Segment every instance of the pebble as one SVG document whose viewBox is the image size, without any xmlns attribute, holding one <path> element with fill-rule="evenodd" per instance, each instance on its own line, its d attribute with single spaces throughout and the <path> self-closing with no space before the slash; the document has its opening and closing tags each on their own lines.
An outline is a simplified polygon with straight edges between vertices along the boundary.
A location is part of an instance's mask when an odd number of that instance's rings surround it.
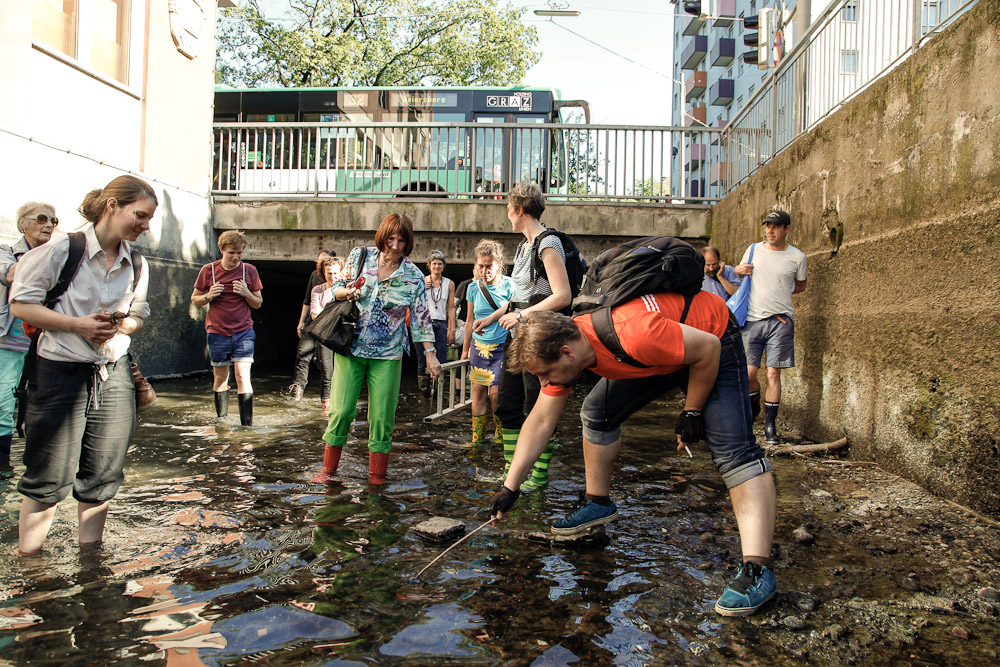
<svg viewBox="0 0 1000 667">
<path fill-rule="evenodd" d="M 969 633 L 967 629 L 961 626 L 957 626 L 951 629 L 951 634 L 954 636 L 961 639 L 968 639 Z"/>
<path fill-rule="evenodd" d="M 914 578 L 908 576 L 901 581 L 901 586 L 905 589 L 911 591 L 918 591 L 920 588 L 919 582 Z"/>
<path fill-rule="evenodd" d="M 812 489 L 808 494 L 814 498 L 821 499 L 827 499 L 832 498 L 832 494 L 830 492 L 820 489 Z"/>
<path fill-rule="evenodd" d="M 976 594 L 981 598 L 993 602 L 1000 602 L 1000 591 L 992 587 L 983 587 Z"/>
<path fill-rule="evenodd" d="M 807 596 L 801 596 L 796 602 L 796 606 L 801 610 L 805 612 L 812 612 L 815 608 L 815 601 L 811 598 Z"/>
<path fill-rule="evenodd" d="M 466 531 L 465 524 L 461 521 L 444 517 L 433 517 L 414 526 L 413 530 L 421 537 L 437 543 L 442 543 L 463 535 Z"/>
<path fill-rule="evenodd" d="M 800 526 L 792 532 L 792 538 L 800 544 L 806 545 L 810 545 L 814 543 L 815 539 L 814 535 L 809 532 L 804 526 Z"/>
<path fill-rule="evenodd" d="M 822 635 L 828 637 L 834 641 L 838 641 L 845 633 L 844 627 L 839 624 L 834 624 L 824 628 Z"/>
<path fill-rule="evenodd" d="M 798 616 L 788 616 L 782 619 L 782 624 L 786 627 L 792 630 L 802 630 L 806 625 L 804 619 Z"/>
</svg>

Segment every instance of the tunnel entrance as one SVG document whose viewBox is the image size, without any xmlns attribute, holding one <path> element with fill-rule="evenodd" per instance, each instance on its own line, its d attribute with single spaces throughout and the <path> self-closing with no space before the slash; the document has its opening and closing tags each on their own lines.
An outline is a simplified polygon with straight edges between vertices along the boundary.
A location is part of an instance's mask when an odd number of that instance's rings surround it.
<svg viewBox="0 0 1000 667">
<path fill-rule="evenodd" d="M 256 340 L 254 364 L 256 372 L 287 376 L 290 384 L 292 378 L 298 341 L 296 330 L 310 273 L 315 270 L 314 262 L 257 260 L 250 259 L 249 263 L 257 268 L 261 279 L 263 302 L 261 308 L 253 312 Z M 445 275 L 457 284 L 471 276 L 472 268 L 470 264 L 454 264 L 446 265 Z M 416 360 L 412 354 L 403 357 L 403 374 L 416 374 Z M 426 274 L 426 266 L 418 261 L 417 266 Z M 310 372 L 310 385 L 314 379 Z"/>
</svg>

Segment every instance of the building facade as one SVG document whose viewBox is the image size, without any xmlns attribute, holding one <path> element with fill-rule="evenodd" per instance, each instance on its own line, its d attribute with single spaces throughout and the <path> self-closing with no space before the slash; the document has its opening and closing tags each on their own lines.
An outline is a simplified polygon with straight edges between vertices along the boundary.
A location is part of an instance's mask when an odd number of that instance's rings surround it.
<svg viewBox="0 0 1000 667">
<path fill-rule="evenodd" d="M 716 0 L 716 18 L 706 18 L 685 13 L 681 0 L 671 0 L 674 10 L 672 77 L 674 81 L 672 99 L 672 126 L 724 128 L 760 86 L 768 71 L 744 62 L 741 56 L 754 48 L 744 44 L 745 34 L 744 17 L 757 15 L 760 9 L 783 7 L 791 12 L 795 7 L 794 0 Z M 726 176 L 726 166 L 720 159 L 721 154 L 718 142 L 694 134 L 692 138 L 683 138 L 677 133 L 674 140 L 672 168 L 672 193 L 681 198 L 720 197 Z M 706 0 L 702 3 L 707 8 L 710 3 Z"/>
<path fill-rule="evenodd" d="M 118 175 L 130 173 L 147 180 L 158 192 L 159 204 L 151 229 L 137 244 L 150 263 L 152 318 L 132 343 L 146 374 L 176 373 L 207 367 L 200 321 L 203 314 L 190 310 L 188 297 L 199 265 L 214 252 L 210 205 L 216 0 L 22 0 L 0 3 L 0 83 L 6 102 L 0 106 L 0 150 L 8 166 L 0 194 L 0 242 L 10 243 L 19 238 L 15 219 L 18 206 L 31 199 L 55 205 L 62 232 L 74 231 L 85 223 L 76 210 L 88 190 L 101 187 Z"/>
</svg>

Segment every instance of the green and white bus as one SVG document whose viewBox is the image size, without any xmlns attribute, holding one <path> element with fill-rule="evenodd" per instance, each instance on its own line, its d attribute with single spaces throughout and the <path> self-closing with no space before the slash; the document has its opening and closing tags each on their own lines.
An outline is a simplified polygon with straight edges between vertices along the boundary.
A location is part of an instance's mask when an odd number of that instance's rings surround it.
<svg viewBox="0 0 1000 667">
<path fill-rule="evenodd" d="M 549 127 L 564 121 L 559 113 L 570 106 L 582 109 L 585 123 L 590 113 L 585 101 L 560 99 L 557 91 L 517 87 L 423 88 L 314 88 L 240 89 L 218 86 L 215 95 L 215 157 L 213 191 L 217 194 L 266 195 L 393 196 L 488 197 L 504 192 L 521 179 L 536 179 L 548 192 L 563 192 L 567 179 L 566 145 L 562 129 Z"/>
</svg>

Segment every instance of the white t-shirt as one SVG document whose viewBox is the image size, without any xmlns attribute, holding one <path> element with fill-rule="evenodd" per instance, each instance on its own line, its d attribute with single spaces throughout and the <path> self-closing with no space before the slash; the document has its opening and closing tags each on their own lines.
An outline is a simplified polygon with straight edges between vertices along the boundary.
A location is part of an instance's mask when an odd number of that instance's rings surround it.
<svg viewBox="0 0 1000 667">
<path fill-rule="evenodd" d="M 755 321 L 765 319 L 774 315 L 794 315 L 792 296 L 796 281 L 805 281 L 807 276 L 805 254 L 789 244 L 783 251 L 768 250 L 764 243 L 757 243 L 754 252 L 750 294 L 748 304 L 748 321 Z M 740 263 L 747 263 L 750 247 L 744 253 Z"/>
</svg>

